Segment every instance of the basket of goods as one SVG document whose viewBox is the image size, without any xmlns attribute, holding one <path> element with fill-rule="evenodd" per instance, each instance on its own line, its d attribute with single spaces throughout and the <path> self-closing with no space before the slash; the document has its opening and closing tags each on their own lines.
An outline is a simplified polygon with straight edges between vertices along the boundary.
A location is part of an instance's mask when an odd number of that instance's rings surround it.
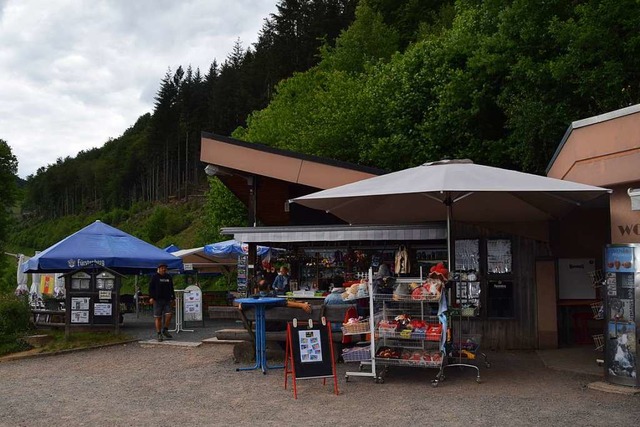
<svg viewBox="0 0 640 427">
<path fill-rule="evenodd" d="M 430 354 L 431 358 L 431 362 L 433 363 L 440 364 L 442 361 L 442 353 L 438 352 L 434 352 Z"/>
<path fill-rule="evenodd" d="M 393 337 L 395 333 L 397 326 L 397 322 L 394 320 L 381 320 L 378 325 L 378 330 L 380 338 L 381 337 Z"/>
<path fill-rule="evenodd" d="M 410 365 L 421 366 L 430 366 L 436 364 L 440 364 L 442 361 L 442 356 L 440 352 L 431 352 L 427 350 L 421 350 L 404 350 L 401 354 L 401 359 L 405 362 Z"/>
<path fill-rule="evenodd" d="M 442 325 L 438 324 L 431 324 L 433 325 L 429 325 L 426 334 L 426 340 L 431 341 L 440 341 L 440 340 L 442 336 Z"/>
<path fill-rule="evenodd" d="M 368 346 L 345 348 L 342 352 L 342 358 L 344 362 L 356 362 L 363 361 L 371 359 L 371 352 L 370 345 L 366 345 Z"/>
<path fill-rule="evenodd" d="M 454 351 L 460 351 L 465 350 L 463 351 L 475 353 L 479 349 L 481 337 L 480 335 L 464 335 L 460 338 L 453 339 L 453 347 Z"/>
<path fill-rule="evenodd" d="M 420 340 L 424 340 L 426 339 L 427 329 L 424 327 L 418 327 L 420 328 L 415 328 L 411 330 L 410 337 L 412 339 Z"/>
<path fill-rule="evenodd" d="M 409 314 L 400 314 L 393 319 L 396 323 L 396 331 L 399 332 L 406 329 L 412 329 L 411 326 L 411 322 L 412 320 Z"/>
<path fill-rule="evenodd" d="M 366 333 L 370 331 L 370 325 L 369 318 L 365 319 L 361 317 L 356 318 L 351 318 L 344 322 L 342 329 L 344 334 L 351 334 Z"/>
<path fill-rule="evenodd" d="M 384 346 L 386 347 L 381 347 L 376 354 L 377 359 L 378 358 L 389 359 L 400 359 L 401 357 L 401 352 L 397 349 L 396 349 Z"/>
</svg>

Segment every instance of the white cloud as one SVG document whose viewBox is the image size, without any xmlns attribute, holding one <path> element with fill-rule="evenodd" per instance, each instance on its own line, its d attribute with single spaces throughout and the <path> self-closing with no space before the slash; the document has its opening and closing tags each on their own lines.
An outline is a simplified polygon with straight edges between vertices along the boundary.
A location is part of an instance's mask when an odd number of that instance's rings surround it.
<svg viewBox="0 0 640 427">
<path fill-rule="evenodd" d="M 276 11 L 277 0 L 55 0 L 0 0 L 0 139 L 7 141 L 19 163 L 19 176 L 24 177 L 35 172 L 40 167 L 55 163 L 57 158 L 75 156 L 79 151 L 101 146 L 110 138 L 117 138 L 143 114 L 152 111 L 153 99 L 167 70 L 190 65 L 205 74 L 215 58 L 221 64 L 231 51 L 238 37 L 245 48 L 255 42 L 264 19 Z"/>
</svg>

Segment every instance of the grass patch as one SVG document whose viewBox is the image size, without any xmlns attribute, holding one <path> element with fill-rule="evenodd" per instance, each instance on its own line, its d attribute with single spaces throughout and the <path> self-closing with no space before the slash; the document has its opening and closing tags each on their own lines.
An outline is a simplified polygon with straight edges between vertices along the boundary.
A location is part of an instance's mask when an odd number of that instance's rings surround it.
<svg viewBox="0 0 640 427">
<path fill-rule="evenodd" d="M 6 338 L 0 340 L 0 356 L 2 356 L 18 352 L 26 351 L 32 348 L 29 344 L 19 339 L 13 338 Z"/>
<path fill-rule="evenodd" d="M 133 338 L 126 334 L 116 334 L 112 332 L 71 332 L 69 338 L 65 340 L 64 331 L 60 330 L 46 332 L 53 337 L 53 341 L 42 347 L 43 352 L 52 352 L 64 350 L 85 348 L 102 345 L 119 343 L 128 341 Z"/>
<path fill-rule="evenodd" d="M 97 346 L 127 342 L 133 339 L 130 335 L 122 334 L 116 335 L 115 333 L 103 331 L 97 332 L 72 332 L 67 340 L 65 339 L 64 330 L 50 330 L 38 332 L 48 335 L 52 337 L 51 341 L 41 347 L 34 348 L 22 339 L 18 338 L 7 338 L 0 340 L 0 357 L 6 356 L 31 350 L 41 353 L 48 353 L 67 350 L 88 348 Z"/>
</svg>

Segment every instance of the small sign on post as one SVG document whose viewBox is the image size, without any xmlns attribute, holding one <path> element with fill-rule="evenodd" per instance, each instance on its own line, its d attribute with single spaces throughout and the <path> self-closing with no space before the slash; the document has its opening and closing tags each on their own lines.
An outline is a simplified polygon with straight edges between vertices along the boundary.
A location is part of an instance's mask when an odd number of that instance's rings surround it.
<svg viewBox="0 0 640 427">
<path fill-rule="evenodd" d="M 194 285 L 190 285 L 185 288 L 184 293 L 183 307 L 184 309 L 184 321 L 203 321 L 202 306 L 202 292 L 199 287 Z"/>
</svg>

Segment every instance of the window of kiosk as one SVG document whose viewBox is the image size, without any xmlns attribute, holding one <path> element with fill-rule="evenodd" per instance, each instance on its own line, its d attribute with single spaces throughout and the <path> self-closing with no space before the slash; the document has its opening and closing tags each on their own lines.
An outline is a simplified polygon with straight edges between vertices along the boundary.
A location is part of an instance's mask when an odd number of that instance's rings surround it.
<svg viewBox="0 0 640 427">
<path fill-rule="evenodd" d="M 71 289 L 75 291 L 85 291 L 90 290 L 91 284 L 91 276 L 84 272 L 78 272 L 71 277 Z"/>
<path fill-rule="evenodd" d="M 486 310 L 488 318 L 514 318 L 514 291 L 513 282 L 509 281 L 489 281 L 487 284 Z"/>
<path fill-rule="evenodd" d="M 115 276 L 107 272 L 103 272 L 98 275 L 96 279 L 96 288 L 99 290 L 113 290 L 115 286 L 114 287 L 115 281 Z"/>
<path fill-rule="evenodd" d="M 487 242 L 487 273 L 491 275 L 496 274 L 512 274 L 512 260 L 511 241 L 507 239 L 489 239 Z"/>
</svg>

